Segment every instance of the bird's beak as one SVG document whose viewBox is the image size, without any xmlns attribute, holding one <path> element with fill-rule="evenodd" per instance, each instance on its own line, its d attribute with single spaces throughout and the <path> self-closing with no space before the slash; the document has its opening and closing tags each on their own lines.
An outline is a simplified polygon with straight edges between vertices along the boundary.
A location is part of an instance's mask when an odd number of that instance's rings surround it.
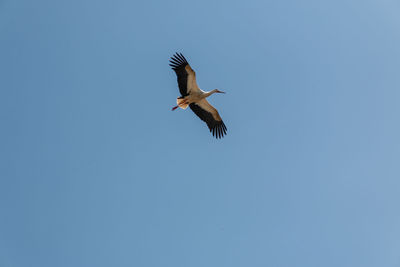
<svg viewBox="0 0 400 267">
<path fill-rule="evenodd" d="M 226 94 L 225 93 L 227 92 L 221 91 L 217 91 L 220 93 Z"/>
</svg>

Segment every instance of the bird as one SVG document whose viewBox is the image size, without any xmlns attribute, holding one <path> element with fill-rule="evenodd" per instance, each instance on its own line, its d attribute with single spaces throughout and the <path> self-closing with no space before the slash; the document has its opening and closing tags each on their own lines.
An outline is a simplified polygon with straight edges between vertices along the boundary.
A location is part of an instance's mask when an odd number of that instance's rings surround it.
<svg viewBox="0 0 400 267">
<path fill-rule="evenodd" d="M 185 110 L 189 106 L 192 111 L 203 121 L 206 123 L 212 135 L 218 139 L 222 138 L 227 132 L 227 128 L 224 123 L 218 112 L 206 99 L 206 98 L 215 93 L 221 93 L 225 94 L 226 93 L 217 89 L 209 91 L 204 91 L 199 88 L 196 81 L 196 74 L 189 64 L 184 56 L 180 53 L 176 52 L 169 60 L 170 64 L 169 64 L 176 73 L 178 85 L 181 96 L 177 98 L 177 105 L 171 109 L 175 111 L 178 107 Z"/>
</svg>

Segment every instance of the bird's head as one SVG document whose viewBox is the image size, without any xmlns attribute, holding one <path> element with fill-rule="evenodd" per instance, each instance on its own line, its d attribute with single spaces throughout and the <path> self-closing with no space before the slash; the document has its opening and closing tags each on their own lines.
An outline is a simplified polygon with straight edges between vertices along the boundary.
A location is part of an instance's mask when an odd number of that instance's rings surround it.
<svg viewBox="0 0 400 267">
<path fill-rule="evenodd" d="M 226 93 L 217 89 L 215 89 L 213 90 L 217 93 L 221 93 L 225 94 Z"/>
</svg>

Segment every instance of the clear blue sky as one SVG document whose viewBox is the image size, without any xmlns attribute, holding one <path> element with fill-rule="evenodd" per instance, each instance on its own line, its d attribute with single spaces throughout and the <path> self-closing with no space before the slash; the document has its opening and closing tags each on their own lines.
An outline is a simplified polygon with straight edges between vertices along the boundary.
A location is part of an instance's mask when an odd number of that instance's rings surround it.
<svg viewBox="0 0 400 267">
<path fill-rule="evenodd" d="M 217 1 L 138 1 L 118 0 L 108 1 L 0 0 L 0 7 L 0 267 L 107 267 L 111 266 L 170 267 L 263 267 L 267 266 L 344 267 L 400 267 L 400 15 L 400 3 L 396 0 Z M 219 88 L 228 94 L 210 96 L 210 102 L 218 108 L 229 130 L 228 135 L 222 140 L 213 139 L 205 125 L 189 110 L 170 111 L 178 94 L 175 74 L 168 65 L 168 59 L 176 51 L 182 52 L 196 71 L 198 84 L 205 90 Z"/>
</svg>

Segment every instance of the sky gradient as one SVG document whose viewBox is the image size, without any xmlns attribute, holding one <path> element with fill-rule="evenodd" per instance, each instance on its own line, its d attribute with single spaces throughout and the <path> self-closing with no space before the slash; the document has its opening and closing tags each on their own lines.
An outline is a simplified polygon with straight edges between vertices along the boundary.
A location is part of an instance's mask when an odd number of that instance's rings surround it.
<svg viewBox="0 0 400 267">
<path fill-rule="evenodd" d="M 400 267 L 400 104 L 400 3 L 394 0 L 322 1 L 318 0 L 248 1 L 171 1 L 85 0 L 57 1 L 0 0 L 0 267 L 82 267 L 86 266 L 197 267 L 211 266 L 226 267 L 302 266 L 307 267 Z M 197 74 L 197 82 L 203 90 L 219 89 L 228 92 L 211 96 L 209 100 L 219 111 L 228 129 L 228 135 L 220 141 L 213 138 L 205 125 L 189 110 L 170 111 L 179 94 L 175 74 L 168 65 L 168 59 L 176 51 L 183 53 Z"/>
</svg>

